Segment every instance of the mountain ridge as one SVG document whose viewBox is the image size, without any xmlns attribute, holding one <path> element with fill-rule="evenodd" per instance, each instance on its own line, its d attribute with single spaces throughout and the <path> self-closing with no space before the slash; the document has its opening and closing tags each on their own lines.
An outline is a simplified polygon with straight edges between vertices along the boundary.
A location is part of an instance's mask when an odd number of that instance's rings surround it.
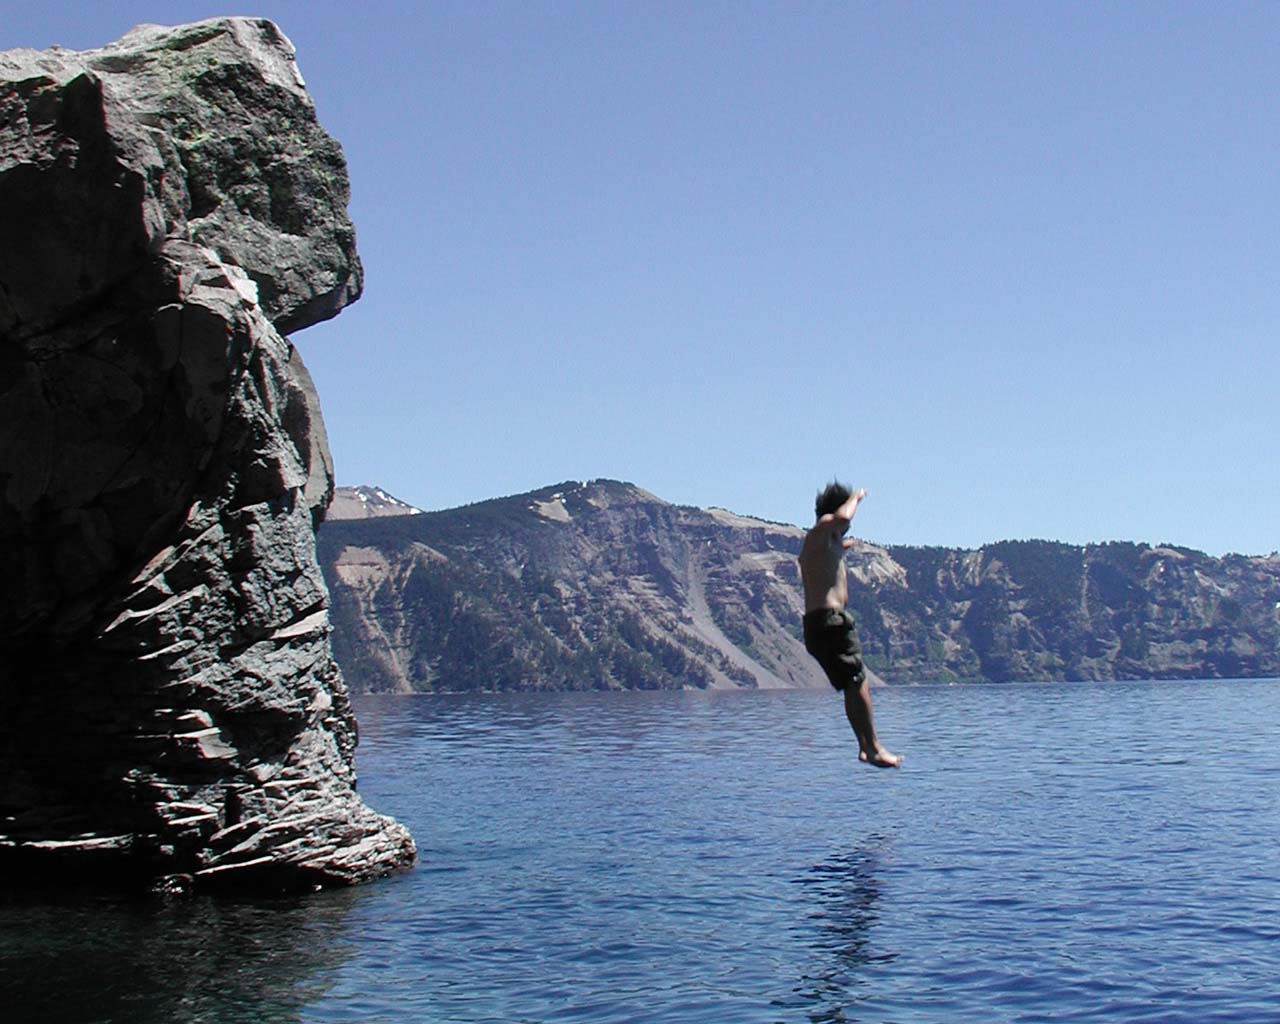
<svg viewBox="0 0 1280 1024">
<path fill-rule="evenodd" d="M 325 514 L 327 520 L 336 521 L 384 516 L 415 515 L 421 514 L 422 510 L 391 495 L 380 487 L 365 485 L 335 487 L 333 497 Z"/>
<path fill-rule="evenodd" d="M 801 687 L 825 685 L 800 641 L 801 594 L 796 560 L 805 529 L 720 509 L 672 504 L 629 482 L 570 481 L 438 512 L 325 524 L 320 533 L 320 557 L 333 598 L 334 652 L 355 691 Z M 1209 556 L 1189 548 L 1112 542 L 1079 546 L 1031 540 L 997 542 L 973 550 L 860 543 L 850 552 L 851 601 L 871 673 L 898 682 L 1280 675 L 1280 629 L 1273 607 L 1280 598 L 1280 556 Z"/>
</svg>

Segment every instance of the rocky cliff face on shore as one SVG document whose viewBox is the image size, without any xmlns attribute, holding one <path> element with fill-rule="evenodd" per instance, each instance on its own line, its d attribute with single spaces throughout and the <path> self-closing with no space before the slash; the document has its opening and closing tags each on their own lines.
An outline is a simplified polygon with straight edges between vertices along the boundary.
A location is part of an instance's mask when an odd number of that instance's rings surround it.
<svg viewBox="0 0 1280 1024">
<path fill-rule="evenodd" d="M 333 597 L 334 651 L 354 689 L 369 691 L 826 686 L 800 640 L 801 594 L 796 561 L 804 530 L 725 512 L 672 505 L 630 484 L 603 480 L 560 485 L 449 511 L 326 524 L 320 532 L 320 555 Z M 975 551 L 859 544 L 848 554 L 853 608 L 872 675 L 896 683 L 1280 676 L 1280 556 L 1214 558 L 1188 549 L 1124 544 L 1077 546 L 1027 540 L 994 544 Z"/>
<path fill-rule="evenodd" d="M 361 289 L 342 152 L 318 125 L 287 39 L 267 20 L 221 19 L 170 29 L 144 25 L 102 50 L 0 53 L 0 859 L 11 880 L 39 874 L 92 882 L 108 878 L 164 886 L 302 886 L 359 881 L 412 862 L 413 842 L 402 827 L 365 806 L 354 791 L 355 722 L 328 639 L 327 595 L 315 556 L 314 530 L 332 494 L 332 472 L 315 392 L 287 333 L 337 314 Z"/>
</svg>

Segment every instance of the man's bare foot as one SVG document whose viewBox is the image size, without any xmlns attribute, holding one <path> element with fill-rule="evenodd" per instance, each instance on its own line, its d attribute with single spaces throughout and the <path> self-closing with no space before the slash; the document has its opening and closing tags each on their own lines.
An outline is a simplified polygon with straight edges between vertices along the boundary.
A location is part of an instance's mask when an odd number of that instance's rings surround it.
<svg viewBox="0 0 1280 1024">
<path fill-rule="evenodd" d="M 858 757 L 859 761 L 878 767 L 886 768 L 891 767 L 899 767 L 904 757 L 892 753 L 882 746 L 878 746 L 872 753 L 860 749 Z"/>
</svg>

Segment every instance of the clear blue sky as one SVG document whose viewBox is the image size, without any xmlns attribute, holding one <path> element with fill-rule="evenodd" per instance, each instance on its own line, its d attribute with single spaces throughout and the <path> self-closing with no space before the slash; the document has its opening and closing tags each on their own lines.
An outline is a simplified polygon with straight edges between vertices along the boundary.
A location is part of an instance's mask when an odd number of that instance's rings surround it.
<svg viewBox="0 0 1280 1024">
<path fill-rule="evenodd" d="M 871 490 L 856 531 L 878 542 L 975 546 L 1003 538 L 1170 541 L 1214 552 L 1280 549 L 1280 119 L 1280 3 L 507 3 L 269 2 L 247 10 L 180 0 L 2 2 L 0 47 L 101 46 L 142 20 L 170 24 L 228 12 L 271 16 L 292 39 L 322 121 L 346 148 L 353 185 L 352 211 L 368 279 L 364 299 L 333 321 L 295 336 L 320 390 L 340 483 L 374 483 L 426 509 L 451 506 L 573 478 L 622 477 L 680 504 L 714 505 L 785 522 L 808 521 L 813 491 L 835 473 Z"/>
</svg>

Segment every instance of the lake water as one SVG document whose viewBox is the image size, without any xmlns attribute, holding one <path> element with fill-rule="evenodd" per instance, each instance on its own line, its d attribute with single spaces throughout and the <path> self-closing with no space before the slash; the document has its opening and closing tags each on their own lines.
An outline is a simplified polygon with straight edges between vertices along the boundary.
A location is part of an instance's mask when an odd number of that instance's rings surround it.
<svg viewBox="0 0 1280 1024">
<path fill-rule="evenodd" d="M 1262 1022 L 1280 1018 L 1280 681 L 924 687 L 875 691 L 881 736 L 908 761 L 897 773 L 860 766 L 837 697 L 827 692 L 362 698 L 361 790 L 373 806 L 400 817 L 415 832 L 423 859 L 416 871 L 360 889 L 283 901 L 71 901 L 61 906 L 12 898 L 0 906 L 0 1020 L 7 1022 L 694 1022 L 1006 1022 L 1059 1021 Z"/>
</svg>

